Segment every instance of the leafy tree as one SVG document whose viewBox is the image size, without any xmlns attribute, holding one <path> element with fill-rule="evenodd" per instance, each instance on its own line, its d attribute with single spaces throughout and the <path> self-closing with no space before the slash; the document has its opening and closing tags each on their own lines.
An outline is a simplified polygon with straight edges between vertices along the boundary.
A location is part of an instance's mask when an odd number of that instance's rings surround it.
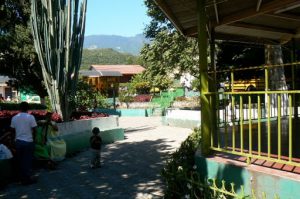
<svg viewBox="0 0 300 199">
<path fill-rule="evenodd" d="M 147 73 L 152 77 L 157 75 L 166 76 L 171 73 L 175 73 L 180 74 L 184 72 L 189 72 L 194 75 L 198 75 L 197 59 L 198 61 L 197 54 L 198 52 L 196 39 L 190 38 L 185 37 L 177 32 L 172 32 L 162 31 L 157 34 L 155 38 L 151 44 L 146 44 L 141 51 L 141 57 L 147 69 Z"/>
<path fill-rule="evenodd" d="M 147 38 L 155 38 L 158 33 L 168 30 L 169 31 L 176 31 L 174 28 L 174 27 L 171 22 L 167 19 L 165 15 L 156 4 L 154 1 L 150 1 L 144 0 L 144 3 L 147 8 L 148 8 L 147 13 L 147 15 L 153 20 L 151 20 L 149 25 L 146 26 L 144 33 L 145 34 Z"/>
<path fill-rule="evenodd" d="M 146 72 L 139 74 L 134 76 L 130 83 L 127 84 L 127 89 L 128 87 L 129 94 L 147 94 L 149 93 L 151 88 L 159 88 L 160 90 L 164 90 L 168 88 L 173 84 L 173 80 L 170 77 L 161 75 L 159 74 L 153 76 Z"/>
<path fill-rule="evenodd" d="M 71 99 L 73 100 L 70 102 L 74 104 L 72 105 L 77 109 L 81 111 L 87 111 L 96 108 L 107 108 L 108 106 L 108 104 L 106 102 L 106 97 L 102 95 L 92 86 L 87 83 L 87 82 L 80 79 L 77 84 L 77 89 L 75 97 Z"/>
<path fill-rule="evenodd" d="M 188 38 L 184 36 L 174 29 L 173 25 L 169 21 L 153 1 L 145 1 L 145 5 L 146 5 L 148 9 L 147 13 L 152 19 L 149 25 L 145 29 L 145 36 L 153 39 L 151 44 L 146 44 L 141 51 L 141 58 L 144 62 L 143 66 L 146 66 L 147 70 L 147 76 L 154 78 L 158 75 L 163 78 L 168 76 L 168 74 L 176 72 L 177 74 L 181 74 L 183 72 L 189 72 L 193 74 L 193 75 L 197 75 L 198 71 L 197 63 L 198 55 L 197 41 L 193 38 Z"/>
<path fill-rule="evenodd" d="M 149 93 L 151 85 L 150 81 L 146 78 L 145 79 L 145 75 L 142 73 L 143 74 L 138 74 L 134 76 L 130 83 L 131 86 L 129 87 L 133 89 L 133 91 L 132 93 L 142 94 L 146 94 Z"/>
<path fill-rule="evenodd" d="M 14 81 L 10 82 L 11 86 L 24 90 L 35 92 L 37 94 L 43 99 L 47 94 L 46 90 L 42 82 L 42 74 L 39 62 L 38 62 L 32 40 L 31 29 L 29 25 L 30 11 L 30 0 L 19 1 L 5 0 L 0 2 L 0 39 L 0 74 L 15 78 Z"/>
</svg>

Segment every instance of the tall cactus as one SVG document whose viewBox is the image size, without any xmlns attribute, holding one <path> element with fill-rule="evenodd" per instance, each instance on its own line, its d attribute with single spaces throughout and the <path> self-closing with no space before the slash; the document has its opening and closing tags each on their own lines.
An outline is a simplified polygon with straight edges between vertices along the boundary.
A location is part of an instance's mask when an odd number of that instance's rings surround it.
<svg viewBox="0 0 300 199">
<path fill-rule="evenodd" d="M 35 48 L 37 52 L 42 69 L 43 77 L 45 86 L 47 89 L 53 110 L 61 115 L 64 121 L 68 121 L 74 107 L 70 103 L 70 99 L 75 95 L 78 78 L 78 73 L 80 68 L 85 28 L 86 10 L 87 0 L 32 0 L 31 9 L 31 22 Z"/>
</svg>

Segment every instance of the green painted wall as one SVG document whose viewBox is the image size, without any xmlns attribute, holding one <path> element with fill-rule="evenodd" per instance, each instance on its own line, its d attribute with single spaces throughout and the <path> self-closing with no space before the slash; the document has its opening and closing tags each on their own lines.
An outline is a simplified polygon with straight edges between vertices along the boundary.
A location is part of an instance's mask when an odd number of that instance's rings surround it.
<svg viewBox="0 0 300 199">
<path fill-rule="evenodd" d="M 152 109 L 96 109 L 97 112 L 106 113 L 110 115 L 127 116 L 132 116 L 132 117 L 136 116 L 140 116 L 145 117 L 152 116 L 153 112 Z"/>
<path fill-rule="evenodd" d="M 89 147 L 90 146 L 89 139 L 91 137 L 91 133 L 90 131 L 86 131 L 86 132 L 77 133 L 64 135 L 60 137 L 66 142 L 67 150 L 67 154 L 70 154 L 75 152 L 80 151 Z M 114 128 L 116 129 L 112 129 L 101 131 L 100 135 L 104 144 L 107 144 L 112 143 L 119 140 L 124 140 L 124 129 L 120 128 Z"/>
<path fill-rule="evenodd" d="M 203 178 L 214 178 L 218 179 L 219 184 L 223 180 L 225 180 L 228 187 L 229 187 L 231 182 L 235 183 L 236 192 L 241 194 L 241 190 L 240 185 L 244 186 L 244 188 L 246 195 L 250 195 L 252 189 L 255 189 L 256 197 L 261 198 L 263 192 L 265 192 L 267 196 L 267 199 L 274 199 L 276 193 L 280 199 L 300 199 L 300 181 L 293 178 L 290 178 L 273 174 L 271 168 L 271 174 L 265 173 L 261 171 L 251 169 L 247 166 L 244 167 L 218 161 L 207 158 L 201 157 L 198 153 L 195 157 L 196 164 L 197 166 L 197 170 Z"/>
</svg>

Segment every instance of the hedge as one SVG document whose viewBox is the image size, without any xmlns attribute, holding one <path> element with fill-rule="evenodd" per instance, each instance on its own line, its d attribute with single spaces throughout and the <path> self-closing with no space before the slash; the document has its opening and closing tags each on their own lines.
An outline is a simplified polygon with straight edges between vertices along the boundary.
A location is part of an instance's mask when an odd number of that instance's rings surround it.
<svg viewBox="0 0 300 199">
<path fill-rule="evenodd" d="M 17 103 L 0 103 L 0 110 L 19 110 L 19 104 Z M 46 110 L 47 108 L 47 106 L 42 104 L 40 104 L 30 103 L 29 106 L 29 110 Z"/>
</svg>

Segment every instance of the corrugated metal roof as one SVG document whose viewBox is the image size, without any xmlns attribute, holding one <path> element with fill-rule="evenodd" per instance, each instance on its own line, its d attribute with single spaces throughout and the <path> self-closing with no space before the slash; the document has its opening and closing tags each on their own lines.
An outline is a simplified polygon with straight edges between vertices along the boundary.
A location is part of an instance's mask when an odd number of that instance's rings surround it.
<svg viewBox="0 0 300 199">
<path fill-rule="evenodd" d="M 215 29 L 215 38 L 223 40 L 249 41 L 263 43 L 284 43 L 289 41 L 293 38 L 300 38 L 300 0 L 207 0 L 205 7 L 207 19 L 207 30 Z M 180 32 L 187 36 L 197 36 L 197 0 L 155 0 L 156 3 Z"/>
<path fill-rule="evenodd" d="M 92 70 L 101 71 L 114 71 L 119 72 L 123 75 L 132 75 L 141 73 L 146 69 L 139 65 L 91 65 L 90 69 Z"/>
<path fill-rule="evenodd" d="M 79 71 L 79 73 L 81 76 L 90 77 L 100 77 L 100 75 L 98 71 L 89 70 L 85 70 L 83 71 Z"/>
<path fill-rule="evenodd" d="M 84 70 L 79 72 L 81 76 L 92 77 L 119 77 L 123 75 L 120 72 L 116 71 L 110 71 L 94 70 Z"/>
<path fill-rule="evenodd" d="M 110 71 L 98 70 L 98 72 L 99 72 L 101 76 L 106 76 L 115 77 L 122 76 L 122 74 L 120 72 L 116 71 Z"/>
</svg>

